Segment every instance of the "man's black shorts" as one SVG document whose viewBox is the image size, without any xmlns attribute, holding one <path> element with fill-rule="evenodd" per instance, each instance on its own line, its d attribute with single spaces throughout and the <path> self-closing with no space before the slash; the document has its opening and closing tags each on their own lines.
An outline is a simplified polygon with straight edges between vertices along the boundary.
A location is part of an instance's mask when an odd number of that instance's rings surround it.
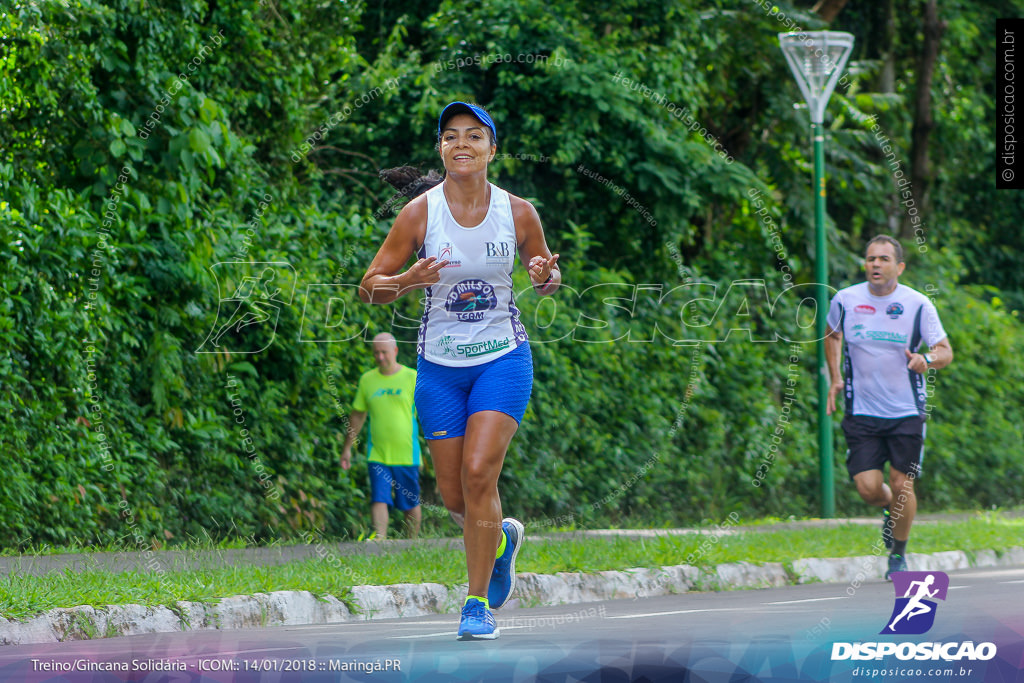
<svg viewBox="0 0 1024 683">
<path fill-rule="evenodd" d="M 856 415 L 846 415 L 841 423 L 848 444 L 847 467 L 851 479 L 857 474 L 870 470 L 881 470 L 887 460 L 894 469 L 916 478 L 920 477 L 925 427 L 924 418 L 917 416 L 891 419 Z"/>
</svg>

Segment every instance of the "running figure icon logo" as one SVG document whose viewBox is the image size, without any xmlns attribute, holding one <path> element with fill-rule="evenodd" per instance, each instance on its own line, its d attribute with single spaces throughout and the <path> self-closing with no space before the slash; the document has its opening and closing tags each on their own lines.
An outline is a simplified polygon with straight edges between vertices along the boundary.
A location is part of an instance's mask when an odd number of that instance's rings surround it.
<svg viewBox="0 0 1024 683">
<path fill-rule="evenodd" d="M 219 262 L 210 267 L 219 289 L 217 316 L 206 338 L 195 353 L 211 353 L 252 354 L 265 350 L 273 342 L 281 311 L 291 304 L 294 296 L 296 276 L 293 268 L 286 262 Z"/>
<path fill-rule="evenodd" d="M 945 600 L 949 585 L 949 575 L 939 571 L 906 571 L 892 573 L 893 584 L 896 596 L 894 609 L 887 624 L 880 634 L 899 634 L 908 635 L 925 633 L 933 626 L 938 604 L 932 599 Z"/>
</svg>

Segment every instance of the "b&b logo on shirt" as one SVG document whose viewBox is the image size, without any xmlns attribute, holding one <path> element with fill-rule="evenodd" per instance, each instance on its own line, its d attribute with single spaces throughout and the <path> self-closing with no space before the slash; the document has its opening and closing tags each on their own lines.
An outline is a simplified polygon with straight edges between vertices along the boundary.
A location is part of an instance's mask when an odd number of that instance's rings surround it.
<svg viewBox="0 0 1024 683">
<path fill-rule="evenodd" d="M 507 242 L 485 242 L 486 265 L 510 265 L 513 244 Z"/>
<path fill-rule="evenodd" d="M 445 309 L 454 314 L 460 322 L 479 322 L 484 319 L 485 312 L 496 307 L 497 301 L 493 285 L 478 279 L 466 279 L 454 285 L 446 298 Z"/>
</svg>

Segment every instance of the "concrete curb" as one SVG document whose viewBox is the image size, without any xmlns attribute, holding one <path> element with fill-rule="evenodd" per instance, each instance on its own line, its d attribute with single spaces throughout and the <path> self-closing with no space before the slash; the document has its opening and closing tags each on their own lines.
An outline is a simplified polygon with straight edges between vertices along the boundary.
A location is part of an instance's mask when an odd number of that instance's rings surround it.
<svg viewBox="0 0 1024 683">
<path fill-rule="evenodd" d="M 141 634 L 275 626 L 327 624 L 374 619 L 457 613 L 466 589 L 465 584 L 450 588 L 437 583 L 353 587 L 350 601 L 356 611 L 333 596 L 319 597 L 305 591 L 285 591 L 224 598 L 217 603 L 176 602 L 174 608 L 125 605 L 96 608 L 89 606 L 55 609 L 22 623 L 0 618 L 0 645 L 36 644 Z M 657 570 L 640 568 L 593 573 L 517 574 L 516 597 L 508 607 L 555 606 L 698 591 L 772 587 L 813 582 L 846 583 L 854 590 L 864 581 L 883 578 L 887 563 L 885 554 L 845 558 L 817 558 L 796 560 L 788 567 L 778 563 L 754 564 L 745 562 L 717 565 L 712 572 L 687 565 L 666 566 Z M 909 569 L 923 571 L 1024 565 L 1024 548 L 1016 547 L 998 554 L 990 549 L 972 555 L 960 551 L 908 555 Z"/>
</svg>

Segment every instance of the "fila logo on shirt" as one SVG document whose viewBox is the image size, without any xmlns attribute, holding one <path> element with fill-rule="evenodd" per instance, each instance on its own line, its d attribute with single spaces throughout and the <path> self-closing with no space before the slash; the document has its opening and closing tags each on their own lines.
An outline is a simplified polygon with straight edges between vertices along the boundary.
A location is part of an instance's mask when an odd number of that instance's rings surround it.
<svg viewBox="0 0 1024 683">
<path fill-rule="evenodd" d="M 393 396 L 397 396 L 401 395 L 401 388 L 379 388 L 370 398 L 375 398 L 379 396 L 388 395 Z"/>
</svg>

